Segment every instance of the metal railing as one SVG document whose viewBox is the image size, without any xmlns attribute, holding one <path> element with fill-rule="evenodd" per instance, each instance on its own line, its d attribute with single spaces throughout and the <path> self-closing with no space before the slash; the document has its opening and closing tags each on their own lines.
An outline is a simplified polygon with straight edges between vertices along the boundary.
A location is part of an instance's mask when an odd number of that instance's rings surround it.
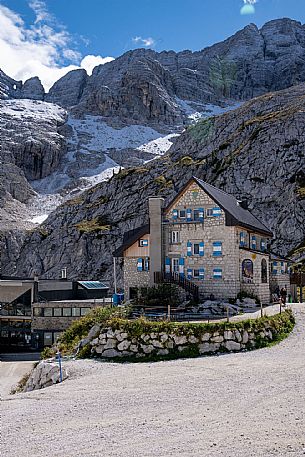
<svg viewBox="0 0 305 457">
<path fill-rule="evenodd" d="M 181 287 L 187 292 L 191 294 L 195 300 L 199 300 L 199 287 L 191 281 L 186 278 L 178 273 L 173 273 L 155 272 L 154 275 L 154 282 L 157 284 L 165 283 L 169 284 L 173 284 L 177 285 Z"/>
</svg>

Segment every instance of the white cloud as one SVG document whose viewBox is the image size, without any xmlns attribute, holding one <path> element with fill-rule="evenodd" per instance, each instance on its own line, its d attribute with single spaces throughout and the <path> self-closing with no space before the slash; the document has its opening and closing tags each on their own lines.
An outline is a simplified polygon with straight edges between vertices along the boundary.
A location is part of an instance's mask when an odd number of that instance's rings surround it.
<svg viewBox="0 0 305 457">
<path fill-rule="evenodd" d="M 137 44 L 141 46 L 148 47 L 152 47 L 155 45 L 155 41 L 152 37 L 144 38 L 140 37 L 142 36 L 137 36 L 133 38 L 132 39 L 133 43 Z"/>
<path fill-rule="evenodd" d="M 29 5 L 35 13 L 35 23 L 27 27 L 19 15 L 5 6 L 0 5 L 0 68 L 11 77 L 17 80 L 25 80 L 33 76 L 38 76 L 41 80 L 47 91 L 53 84 L 53 83 L 69 71 L 75 69 L 82 67 L 92 71 L 92 67 L 94 60 L 98 64 L 109 62 L 112 58 L 108 57 L 104 58 L 100 56 L 87 56 L 82 59 L 81 54 L 71 46 L 72 40 L 70 35 L 64 27 L 57 24 L 55 18 L 49 14 L 45 2 L 41 0 L 30 0 Z"/>
<path fill-rule="evenodd" d="M 100 65 L 113 61 L 115 59 L 112 57 L 105 57 L 90 55 L 86 55 L 82 60 L 80 66 L 86 70 L 89 75 L 91 75 L 93 70 L 95 66 Z"/>
</svg>

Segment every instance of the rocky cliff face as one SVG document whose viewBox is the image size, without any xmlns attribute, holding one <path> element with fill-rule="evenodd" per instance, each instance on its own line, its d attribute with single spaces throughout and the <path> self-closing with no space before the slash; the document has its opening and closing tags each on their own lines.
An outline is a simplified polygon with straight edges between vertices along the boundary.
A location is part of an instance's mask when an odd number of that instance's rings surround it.
<svg viewBox="0 0 305 457">
<path fill-rule="evenodd" d="M 170 199 L 193 173 L 236 195 L 249 198 L 254 213 L 273 229 L 278 239 L 274 247 L 284 254 L 303 240 L 304 192 L 304 127 L 305 26 L 288 18 L 268 22 L 260 29 L 251 24 L 223 42 L 197 52 L 160 52 L 140 49 L 128 52 L 114 61 L 95 68 L 90 78 L 83 69 L 70 72 L 54 84 L 46 95 L 38 78 L 32 78 L 24 83 L 12 79 L 0 71 L 0 201 L 0 229 L 11 229 L 27 219 L 27 201 L 35 195 L 33 186 L 40 194 L 33 203 L 36 209 L 47 201 L 44 217 L 63 200 L 63 194 L 78 192 L 110 176 L 118 164 L 143 163 L 138 168 L 124 170 L 118 175 L 60 207 L 51 215 L 46 224 L 28 238 L 24 246 L 19 231 L 16 236 L 11 232 L 4 234 L 0 246 L 2 266 L 8 271 L 26 274 L 35 272 L 56 277 L 60 267 L 67 266 L 75 276 L 97 277 L 110 274 L 111 254 L 124 231 L 142 224 L 146 217 L 146 200 L 148 195 L 161 194 Z M 230 105 L 235 104 L 257 97 L 231 113 L 213 117 L 190 128 L 178 139 L 169 154 L 148 164 L 142 162 L 168 150 L 175 135 L 191 122 L 209 113 L 213 115 Z M 277 91 L 290 87 L 287 91 L 260 96 L 270 91 Z M 67 108 L 69 116 L 68 123 L 66 114 L 58 105 Z"/>
<path fill-rule="evenodd" d="M 174 125 L 184 123 L 180 100 L 185 100 L 197 107 L 209 103 L 218 105 L 225 104 L 229 100 L 246 100 L 270 91 L 282 90 L 305 80 L 305 26 L 298 22 L 288 19 L 281 19 L 269 22 L 259 29 L 252 23 L 225 41 L 198 52 L 185 51 L 177 53 L 172 51 L 158 53 L 154 51 L 141 49 L 128 52 L 114 61 L 95 68 L 91 77 L 86 77 L 82 70 L 72 71 L 56 83 L 50 91 L 49 99 L 66 107 L 78 104 L 77 113 L 101 114 L 109 119 L 117 117 L 126 122 Z"/>
<path fill-rule="evenodd" d="M 121 243 L 123 232 L 147 222 L 147 198 L 151 195 L 163 195 L 167 203 L 183 186 L 191 176 L 195 175 L 239 197 L 248 197 L 252 212 L 274 231 L 276 239 L 273 247 L 283 254 L 303 239 L 305 232 L 304 221 L 305 213 L 304 194 L 305 98 L 305 84 L 280 92 L 261 96 L 228 113 L 208 119 L 188 128 L 176 141 L 167 155 L 144 166 L 133 169 L 127 169 L 116 175 L 108 182 L 102 183 L 58 208 L 40 229 L 28 237 L 22 247 L 16 262 L 18 274 L 31 274 L 35 271 L 48 276 L 57 276 L 60 268 L 66 266 L 70 275 L 96 278 L 111 276 L 113 250 Z"/>
</svg>

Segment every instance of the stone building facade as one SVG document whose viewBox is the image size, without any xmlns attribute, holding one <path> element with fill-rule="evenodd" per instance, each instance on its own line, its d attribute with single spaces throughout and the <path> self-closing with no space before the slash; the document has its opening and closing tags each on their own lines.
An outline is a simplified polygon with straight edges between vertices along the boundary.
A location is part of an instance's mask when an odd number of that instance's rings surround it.
<svg viewBox="0 0 305 457">
<path fill-rule="evenodd" d="M 123 245 L 115 252 L 115 256 L 124 258 L 124 284 L 126 298 L 134 296 L 136 287 L 153 286 L 155 273 L 161 272 L 163 276 L 182 277 L 197 285 L 201 299 L 212 297 L 219 299 L 235 298 L 241 292 L 256 296 L 263 303 L 270 303 L 270 275 L 269 268 L 270 260 L 267 251 L 267 244 L 273 234 L 245 208 L 245 204 L 237 201 L 234 197 L 194 177 L 167 207 L 163 209 L 163 199 L 153 197 L 149 202 L 149 213 L 150 221 L 154 220 L 154 227 L 151 231 L 151 224 L 126 234 Z M 149 265 L 152 254 L 161 253 L 161 260 Z"/>
</svg>

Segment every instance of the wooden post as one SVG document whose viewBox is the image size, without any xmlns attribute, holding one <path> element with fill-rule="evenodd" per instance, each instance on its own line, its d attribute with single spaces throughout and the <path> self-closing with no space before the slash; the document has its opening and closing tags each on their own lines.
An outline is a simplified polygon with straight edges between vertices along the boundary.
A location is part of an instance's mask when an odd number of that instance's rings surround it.
<svg viewBox="0 0 305 457">
<path fill-rule="evenodd" d="M 168 304 L 168 321 L 172 320 L 171 319 L 171 313 L 170 304 Z"/>
<path fill-rule="evenodd" d="M 262 303 L 260 303 L 261 311 L 261 317 L 263 317 L 263 307 Z"/>
</svg>

